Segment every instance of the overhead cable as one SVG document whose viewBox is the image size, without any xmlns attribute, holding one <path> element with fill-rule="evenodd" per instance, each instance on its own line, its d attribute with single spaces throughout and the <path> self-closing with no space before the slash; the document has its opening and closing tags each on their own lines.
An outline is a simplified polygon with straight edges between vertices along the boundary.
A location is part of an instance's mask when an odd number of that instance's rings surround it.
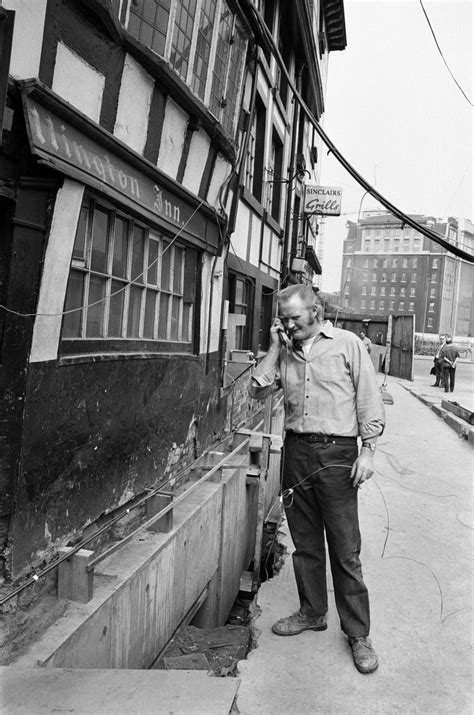
<svg viewBox="0 0 474 715">
<path fill-rule="evenodd" d="M 474 106 L 473 102 L 469 98 L 464 91 L 459 83 L 456 79 L 447 62 L 444 56 L 439 44 L 435 33 L 425 8 L 423 4 L 422 0 L 419 0 L 422 9 L 437 48 L 450 75 L 457 86 L 465 98 L 471 106 Z"/>
<path fill-rule="evenodd" d="M 457 246 L 452 244 L 439 234 L 422 225 L 392 204 L 358 173 L 354 167 L 349 163 L 329 138 L 295 86 L 283 60 L 277 46 L 257 9 L 250 0 L 246 0 L 246 5 L 254 15 L 256 21 L 271 45 L 274 56 L 290 87 L 295 97 L 305 112 L 306 116 L 329 150 L 346 170 L 364 189 L 390 212 L 400 220 L 402 225 L 408 225 L 426 237 L 444 248 L 449 252 L 469 262 L 474 264 L 474 255 L 461 249 Z"/>
</svg>

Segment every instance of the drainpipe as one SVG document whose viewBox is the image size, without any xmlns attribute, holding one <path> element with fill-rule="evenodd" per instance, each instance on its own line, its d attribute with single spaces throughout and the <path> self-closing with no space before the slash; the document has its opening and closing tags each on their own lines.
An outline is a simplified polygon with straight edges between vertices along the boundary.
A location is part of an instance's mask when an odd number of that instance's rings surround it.
<svg viewBox="0 0 474 715">
<path fill-rule="evenodd" d="M 258 62 L 258 49 L 255 45 L 254 50 L 253 75 L 251 93 L 247 123 L 243 138 L 238 167 L 229 178 L 228 182 L 222 188 L 222 199 L 221 204 L 225 205 L 232 182 L 234 182 L 234 191 L 227 224 L 227 231 L 226 240 L 223 245 L 224 263 L 225 264 L 225 255 L 229 249 L 230 237 L 233 233 L 235 229 L 236 219 L 239 203 L 239 192 L 246 161 L 249 136 L 255 111 L 257 84 Z M 224 384 L 224 376 L 226 365 L 226 339 L 224 335 L 225 328 L 221 328 L 221 337 L 219 349 L 221 354 L 222 368 L 221 380 Z M 221 326 L 223 325 L 225 301 L 222 301 L 221 320 Z M 211 278 L 211 291 L 213 286 L 214 272 L 216 262 L 214 262 Z M 206 363 L 206 373 L 208 372 L 209 364 L 209 352 L 207 352 Z M 211 320 L 211 315 L 209 315 L 208 328 L 208 335 L 210 334 Z M 222 280 L 224 280 L 226 273 L 223 269 Z"/>
<path fill-rule="evenodd" d="M 289 274 L 289 258 L 291 250 L 291 228 L 292 188 L 292 183 L 287 182 L 287 193 L 285 223 L 283 242 L 281 270 L 281 284 L 284 284 Z M 290 165 L 288 169 L 289 176 L 292 176 L 296 168 L 296 148 L 298 139 L 300 114 L 301 109 L 300 102 L 296 101 L 295 94 L 292 100 L 295 106 L 292 124 L 292 132 L 290 154 Z M 301 93 L 301 81 L 304 64 L 302 64 L 298 70 L 296 76 L 296 88 L 298 93 Z"/>
</svg>

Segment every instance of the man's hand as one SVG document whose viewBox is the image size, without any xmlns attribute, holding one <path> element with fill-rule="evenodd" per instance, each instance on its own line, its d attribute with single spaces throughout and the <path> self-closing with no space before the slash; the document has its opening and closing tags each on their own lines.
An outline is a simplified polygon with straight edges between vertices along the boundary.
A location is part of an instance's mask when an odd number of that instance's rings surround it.
<svg viewBox="0 0 474 715">
<path fill-rule="evenodd" d="M 351 477 L 354 487 L 360 487 L 362 483 L 369 479 L 373 476 L 375 470 L 374 465 L 374 453 L 370 450 L 362 447 L 358 458 L 354 463 L 351 472 Z"/>
<path fill-rule="evenodd" d="M 279 318 L 275 317 L 271 327 L 270 332 L 271 344 L 278 348 L 281 346 L 279 333 L 286 331 L 283 324 Z"/>
</svg>

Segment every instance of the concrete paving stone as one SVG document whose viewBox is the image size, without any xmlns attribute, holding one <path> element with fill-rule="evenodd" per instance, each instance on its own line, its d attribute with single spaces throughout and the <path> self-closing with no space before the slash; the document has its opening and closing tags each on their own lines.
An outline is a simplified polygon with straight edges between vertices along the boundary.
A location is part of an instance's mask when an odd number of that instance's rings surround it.
<svg viewBox="0 0 474 715">
<path fill-rule="evenodd" d="M 39 713 L 69 712 L 78 714 L 149 715 L 229 715 L 240 681 L 233 678 L 213 678 L 200 671 L 114 670 L 88 669 L 78 670 L 43 668 L 20 668 L 12 666 L 0 668 L 1 696 L 1 715 L 35 715 Z"/>
<path fill-rule="evenodd" d="M 293 548 L 284 524 L 282 532 L 289 554 L 277 576 L 263 584 L 257 596 L 260 613 L 255 624 L 260 633 L 256 647 L 238 667 L 242 681 L 236 702 L 241 715 L 307 715 L 318 713 L 341 715 L 446 714 L 466 715 L 472 712 L 473 663 L 472 656 L 472 481 L 473 449 L 422 403 L 415 399 L 397 380 L 389 378 L 389 389 L 395 400 L 394 405 L 386 407 L 387 427 L 378 444 L 375 476 L 359 491 L 362 540 L 362 564 L 371 599 L 372 639 L 380 660 L 380 668 L 371 675 L 360 675 L 354 667 L 347 640 L 340 630 L 334 599 L 330 596 L 327 632 L 308 631 L 294 637 L 282 638 L 271 633 L 271 624 L 282 616 L 297 610 L 299 606 L 290 555 Z"/>
</svg>

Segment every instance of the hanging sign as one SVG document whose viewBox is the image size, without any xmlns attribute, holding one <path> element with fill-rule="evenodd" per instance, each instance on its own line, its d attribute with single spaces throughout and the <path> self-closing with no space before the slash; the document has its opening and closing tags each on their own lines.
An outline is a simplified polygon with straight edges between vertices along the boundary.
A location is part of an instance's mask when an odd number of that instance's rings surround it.
<svg viewBox="0 0 474 715">
<path fill-rule="evenodd" d="M 316 214 L 326 216 L 337 216 L 341 215 L 342 191 L 341 187 L 313 185 L 305 185 L 303 212 L 308 215 Z"/>
</svg>

